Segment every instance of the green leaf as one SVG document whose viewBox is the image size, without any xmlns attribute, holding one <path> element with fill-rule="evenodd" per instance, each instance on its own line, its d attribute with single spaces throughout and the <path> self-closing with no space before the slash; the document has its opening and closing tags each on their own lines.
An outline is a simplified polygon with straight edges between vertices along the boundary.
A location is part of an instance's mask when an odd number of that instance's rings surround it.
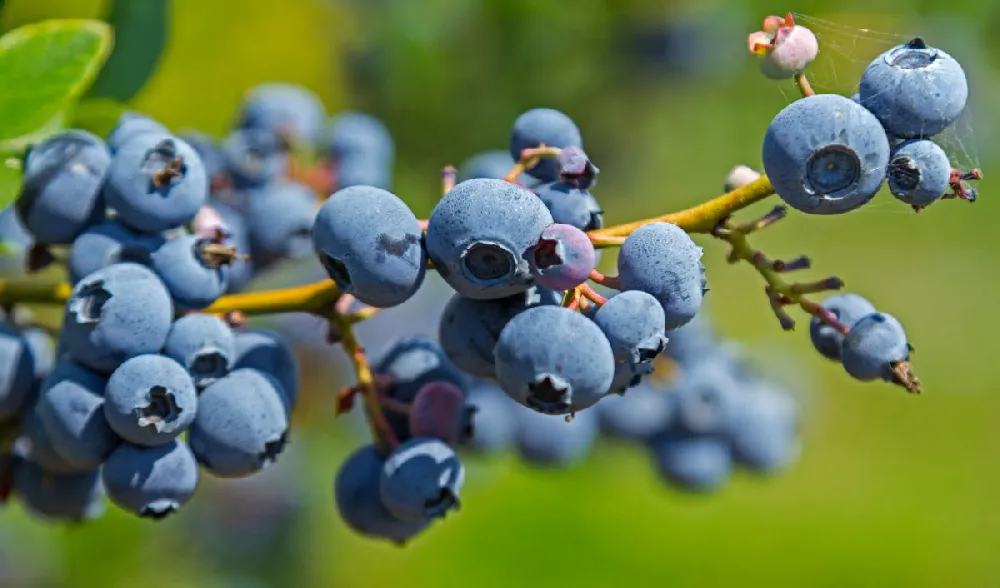
<svg viewBox="0 0 1000 588">
<path fill-rule="evenodd" d="M 21 184 L 20 160 L 16 158 L 9 158 L 5 160 L 0 160 L 0 210 L 11 204 L 17 196 L 20 190 Z"/>
<path fill-rule="evenodd" d="M 86 130 L 100 137 L 107 137 L 118 121 L 122 113 L 127 110 L 127 106 L 113 99 L 99 98 L 91 98 L 79 102 L 72 110 L 67 126 L 76 129 Z"/>
<path fill-rule="evenodd" d="M 146 83 L 158 65 L 166 43 L 168 32 L 169 13 L 168 0 L 115 0 L 113 4 L 109 21 L 115 32 L 115 49 L 90 91 L 90 96 L 110 98 L 125 102 L 133 98 Z"/>
<path fill-rule="evenodd" d="M 70 104 L 86 90 L 94 79 L 110 50 L 112 43 L 111 28 L 102 22 L 86 20 L 51 20 L 20 27 L 0 37 L 0 75 L 4 88 L 0 95 L 0 151 L 6 154 L 19 150 L 25 144 L 58 128 L 63 122 L 60 118 Z"/>
</svg>

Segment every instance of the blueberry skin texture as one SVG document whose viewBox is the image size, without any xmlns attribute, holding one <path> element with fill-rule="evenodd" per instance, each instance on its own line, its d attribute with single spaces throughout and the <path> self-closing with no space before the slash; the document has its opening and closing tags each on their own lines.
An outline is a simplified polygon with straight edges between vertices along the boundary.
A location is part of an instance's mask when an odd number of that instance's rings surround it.
<svg viewBox="0 0 1000 588">
<path fill-rule="evenodd" d="M 122 263 L 113 265 L 88 275 L 76 285 L 67 304 L 63 323 L 62 338 L 70 355 L 84 365 L 100 372 L 110 373 L 129 357 L 141 354 L 158 352 L 165 342 L 173 320 L 174 310 L 170 296 L 160 279 L 146 267 L 131 263 Z"/>
<path fill-rule="evenodd" d="M 888 132 L 900 138 L 925 138 L 938 134 L 953 123 L 964 111 L 969 94 L 966 76 L 960 63 L 944 51 L 927 45 L 919 38 L 889 50 L 875 58 L 867 67 L 862 75 L 859 87 L 859 102 L 875 115 Z"/>
<path fill-rule="evenodd" d="M 146 133 L 159 134 L 170 134 L 169 128 L 149 117 L 135 112 L 127 111 L 121 115 L 115 127 L 110 133 L 108 139 L 108 148 L 112 154 L 116 153 L 123 145 L 135 137 Z"/>
<path fill-rule="evenodd" d="M 239 128 L 265 130 L 280 134 L 292 141 L 301 142 L 307 145 L 318 145 L 326 128 L 326 116 L 324 104 L 313 92 L 301 86 L 285 83 L 271 82 L 258 85 L 248 91 L 243 100 L 237 124 Z"/>
<path fill-rule="evenodd" d="M 458 184 L 439 201 L 430 215 L 425 240 L 427 253 L 446 282 L 461 295 L 480 300 L 506 297 L 528 289 L 533 283 L 530 267 L 523 255 L 537 243 L 542 233 L 554 221 L 548 210 L 532 191 L 501 180 L 489 179 L 472 179 Z"/>
<path fill-rule="evenodd" d="M 618 294 L 612 297 L 596 311 L 592 319 L 609 340 L 616 361 L 637 364 L 644 362 L 650 362 L 664 350 L 667 342 L 665 331 L 666 318 L 662 307 L 655 297 L 648 293 L 636 290 L 630 290 Z"/>
<path fill-rule="evenodd" d="M 596 199 L 589 190 L 577 188 L 568 183 L 562 182 L 550 182 L 532 188 L 549 210 L 556 223 L 572 225 L 584 231 L 589 231 L 603 228 L 604 224 L 603 211 Z"/>
<path fill-rule="evenodd" d="M 878 311 L 871 302 L 859 295 L 851 293 L 845 293 L 830 296 L 821 303 L 822 307 L 829 311 L 842 323 L 851 328 L 861 318 Z M 840 361 L 844 335 L 816 317 L 811 317 L 809 331 L 811 341 L 814 347 L 822 356 L 834 361 Z"/>
<path fill-rule="evenodd" d="M 119 507 L 142 518 L 161 520 L 174 513 L 194 495 L 199 481 L 198 464 L 188 446 L 181 441 L 173 440 L 166 444 L 155 447 L 145 447 L 124 443 L 112 453 L 103 467 L 101 477 L 109 499 Z"/>
<path fill-rule="evenodd" d="M 40 392 L 37 408 L 39 418 L 48 435 L 54 449 L 68 462 L 82 469 L 98 468 L 121 442 L 120 438 L 109 425 L 104 414 L 104 397 L 107 378 L 80 365 L 69 361 L 61 361 L 44 382 Z"/>
<path fill-rule="evenodd" d="M 205 309 L 225 293 L 228 276 L 228 267 L 224 265 L 215 266 L 202 258 L 201 249 L 209 242 L 192 235 L 176 235 L 169 239 L 158 249 L 151 254 L 151 267 L 166 287 L 177 309 L 189 311 Z"/>
<path fill-rule="evenodd" d="M 68 278 L 74 284 L 93 272 L 119 262 L 131 262 L 149 266 L 152 253 L 166 241 L 162 235 L 154 233 L 138 233 L 115 220 L 106 220 L 85 230 L 73 243 L 67 264 Z"/>
<path fill-rule="evenodd" d="M 363 303 L 380 308 L 389 308 L 401 304 L 413 296 L 424 280 L 426 269 L 426 256 L 421 243 L 422 232 L 416 216 L 402 200 L 388 191 L 368 186 L 354 186 L 339 190 L 326 200 L 316 215 L 313 231 L 313 244 L 316 252 L 331 278 L 344 292 L 352 294 Z"/>
<path fill-rule="evenodd" d="M 566 422 L 563 416 L 543 414 L 517 404 L 512 404 L 517 424 L 516 442 L 518 454 L 523 461 L 531 465 L 542 468 L 569 467 L 581 461 L 587 456 L 597 440 L 600 429 L 596 411 L 583 411 L 575 415 L 571 422 Z"/>
<path fill-rule="evenodd" d="M 928 206 L 936 201 L 950 190 L 951 164 L 949 158 L 942 148 L 932 141 L 925 139 L 914 139 L 903 142 L 893 149 L 887 171 L 887 182 L 891 193 L 899 200 L 912 206 L 920 208 Z"/>
<path fill-rule="evenodd" d="M 460 369 L 474 376 L 492 379 L 495 375 L 495 363 L 494 350 L 504 326 L 516 315 L 528 308 L 544 305 L 560 305 L 562 297 L 561 293 L 536 286 L 521 293 L 505 298 L 490 300 L 475 300 L 456 294 L 452 296 L 442 314 L 438 334 L 441 347 L 450 360 Z"/>
<path fill-rule="evenodd" d="M 339 160 L 360 156 L 374 164 L 380 164 L 387 169 L 391 169 L 395 155 L 394 141 L 388 129 L 375 117 L 368 114 L 355 111 L 344 111 L 331 118 L 327 147 L 328 153 Z"/>
<path fill-rule="evenodd" d="M 89 469 L 75 464 L 64 458 L 56 449 L 48 432 L 41 419 L 38 402 L 35 402 L 22 416 L 18 433 L 13 446 L 15 455 L 38 465 L 45 470 L 54 474 L 65 475 L 80 473 Z"/>
<path fill-rule="evenodd" d="M 761 382 L 751 391 L 730 432 L 730 440 L 735 460 L 752 471 L 762 474 L 773 474 L 791 465 L 800 453 L 800 442 L 797 435 L 798 423 L 798 410 L 793 398 L 771 384 Z"/>
<path fill-rule="evenodd" d="M 890 382 L 896 380 L 892 370 L 893 364 L 909 360 L 910 349 L 905 331 L 897 319 L 889 314 L 877 312 L 863 317 L 854 324 L 844 340 L 841 351 L 842 362 L 848 374 L 854 378 L 863 381 L 870 381 L 880 379 Z"/>
<path fill-rule="evenodd" d="M 425 519 L 415 522 L 405 522 L 398 519 L 383 505 L 379 493 L 382 472 L 384 461 L 376 448 L 372 445 L 365 445 L 354 452 L 341 465 L 336 476 L 334 486 L 334 494 L 337 511 L 348 527 L 360 534 L 368 537 L 388 540 L 398 545 L 402 545 L 425 530 L 431 524 L 431 519 Z"/>
<path fill-rule="evenodd" d="M 104 192 L 108 205 L 118 213 L 118 220 L 138 231 L 152 233 L 163 231 L 190 223 L 206 200 L 208 192 L 208 178 L 203 164 L 196 151 L 185 142 L 171 135 L 150 133 L 137 136 L 122 147 L 113 158 Z M 178 158 L 182 161 L 183 169 L 180 174 L 159 187 L 154 184 L 154 174 L 165 168 L 169 159 Z"/>
<path fill-rule="evenodd" d="M 14 205 L 23 224 L 39 244 L 69 244 L 88 226 L 101 220 L 105 214 L 105 205 L 102 190 L 111 162 L 111 156 L 105 144 L 96 136 L 85 131 L 72 130 L 62 132 L 33 147 L 26 158 L 21 190 Z"/>
<path fill-rule="evenodd" d="M 297 362 L 292 348 L 279 334 L 273 331 L 260 329 L 245 329 L 234 334 L 234 358 L 231 370 L 250 369 L 265 373 L 276 381 L 287 413 L 291 414 L 297 400 L 300 376 Z"/>
<path fill-rule="evenodd" d="M 381 501 L 392 514 L 402 521 L 417 523 L 428 519 L 443 518 L 448 512 L 459 508 L 459 496 L 465 477 L 465 469 L 454 450 L 441 440 L 425 438 L 413 438 L 397 447 L 387 458 L 383 466 L 379 488 Z"/>
<path fill-rule="evenodd" d="M 199 463 L 213 475 L 225 478 L 245 477 L 262 470 L 280 454 L 286 444 L 289 426 L 287 414 L 277 381 L 265 373 L 250 369 L 237 369 L 204 390 L 199 398 L 199 411 L 189 430 L 188 442 Z"/>
<path fill-rule="evenodd" d="M 774 117 L 765 135 L 762 150 L 763 167 L 776 192 L 786 204 L 804 213 L 829 215 L 846 213 L 868 203 L 881 187 L 889 160 L 890 147 L 885 131 L 875 116 L 865 108 L 845 97 L 831 94 L 820 94 L 799 99 L 787 106 Z"/>
<path fill-rule="evenodd" d="M 560 111 L 549 108 L 535 108 L 522 113 L 514 122 L 511 133 L 510 146 L 510 155 L 516 161 L 520 160 L 522 151 L 529 148 L 534 148 L 543 144 L 548 147 L 564 148 L 571 147 L 583 147 L 582 137 L 579 129 L 572 119 Z M 555 158 L 544 158 L 526 173 L 542 181 L 549 182 L 557 180 L 559 175 L 559 168 Z"/>
<path fill-rule="evenodd" d="M 701 261 L 702 251 L 681 228 L 669 223 L 651 223 L 636 230 L 625 240 L 618 254 L 619 279 L 622 290 L 639 290 L 652 295 L 660 304 L 664 311 L 667 329 L 677 329 L 693 319 L 701 307 L 706 290 L 705 269 Z"/>
<path fill-rule="evenodd" d="M 180 318 L 173 323 L 164 346 L 164 354 L 176 361 L 188 371 L 196 387 L 201 389 L 224 377 L 236 360 L 235 336 L 231 328 L 222 320 L 216 316 L 204 314 L 190 314 Z"/>
<path fill-rule="evenodd" d="M 557 306 L 539 306 L 528 309 L 514 317 L 501 332 L 495 351 L 497 380 L 503 390 L 518 403 L 547 414 L 567 414 L 582 410 L 594 404 L 606 394 L 613 380 L 615 368 L 614 356 L 609 341 L 597 325 L 577 312 Z"/>
<path fill-rule="evenodd" d="M 31 395 L 35 382 L 35 364 L 28 345 L 23 335 L 4 323 L 0 323 L 0 418 L 4 418 L 15 414 L 23 408 Z"/>
<path fill-rule="evenodd" d="M 222 144 L 222 150 L 226 160 L 226 167 L 234 187 L 238 190 L 255 189 L 264 187 L 287 174 L 289 163 L 289 147 L 279 135 L 265 129 L 238 129 L 227 135 Z"/>
<path fill-rule="evenodd" d="M 162 355 L 146 354 L 130 358 L 114 371 L 108 381 L 105 394 L 104 413 L 111 428 L 126 441 L 133 444 L 152 447 L 168 443 L 185 431 L 195 419 L 198 409 L 198 397 L 193 381 L 183 366 L 171 358 Z"/>
<path fill-rule="evenodd" d="M 80 473 L 60 475 L 48 472 L 36 464 L 26 461 L 20 461 L 14 466 L 13 477 L 13 489 L 24 507 L 35 516 L 52 521 L 76 523 L 96 518 L 105 511 L 103 487 L 101 483 L 99 470 L 90 470 Z"/>
<path fill-rule="evenodd" d="M 696 435 L 678 432 L 670 432 L 659 435 L 650 442 L 650 446 L 658 473 L 666 482 L 687 492 L 702 493 L 717 490 L 729 480 L 734 465 L 731 451 L 725 439 L 720 437 L 707 435 Z"/>
<path fill-rule="evenodd" d="M 468 390 L 467 405 L 476 409 L 472 415 L 472 435 L 462 441 L 462 445 L 476 453 L 486 455 L 495 454 L 513 447 L 516 437 L 518 424 L 514 410 L 516 406 L 494 382 L 484 381 Z"/>
</svg>

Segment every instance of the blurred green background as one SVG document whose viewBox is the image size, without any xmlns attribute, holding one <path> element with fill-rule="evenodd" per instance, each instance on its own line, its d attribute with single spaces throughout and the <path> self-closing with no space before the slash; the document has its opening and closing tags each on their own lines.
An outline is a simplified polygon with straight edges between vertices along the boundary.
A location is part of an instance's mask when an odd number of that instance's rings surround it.
<svg viewBox="0 0 1000 588">
<path fill-rule="evenodd" d="M 963 61 L 971 81 L 972 107 L 945 145 L 961 164 L 985 169 L 979 203 L 945 202 L 917 215 L 885 194 L 857 213 L 829 219 L 799 215 L 760 235 L 755 243 L 774 257 L 812 256 L 817 278 L 833 272 L 906 324 L 926 393 L 916 398 L 883 384 L 859 385 L 811 351 L 804 329 L 783 334 L 767 307 L 759 277 L 746 266 L 726 266 L 723 247 L 704 238 L 711 291 L 708 310 L 726 335 L 746 343 L 773 377 L 793 382 L 806 410 L 804 459 L 788 473 L 772 479 L 738 478 L 718 494 L 690 498 L 659 484 L 644 453 L 633 447 L 603 441 L 587 462 L 566 471 L 538 471 L 507 458 L 471 462 L 463 509 L 403 550 L 360 539 L 347 531 L 334 512 L 331 484 L 340 460 L 361 441 L 350 418 L 333 423 L 331 396 L 341 379 L 322 366 L 335 350 L 304 355 L 308 392 L 320 398 L 308 407 L 284 462 L 256 483 L 206 483 L 186 512 L 158 525 L 116 511 L 82 528 L 49 527 L 29 519 L 16 506 L 0 513 L 0 587 L 389 587 L 828 586 L 1000 586 L 1000 473 L 1000 401 L 992 372 L 1000 314 L 990 297 L 1000 286 L 995 227 L 1000 209 L 991 187 L 997 162 L 995 98 L 1000 87 L 1000 5 L 991 0 L 917 1 L 804 1 L 792 5 L 736 0 L 673 2 L 634 0 L 244 0 L 240 2 L 173 0 L 164 59 L 131 105 L 177 129 L 196 128 L 222 136 L 244 92 L 256 83 L 281 80 L 315 89 L 332 112 L 353 107 L 381 116 L 397 140 L 396 192 L 425 216 L 438 195 L 439 169 L 483 149 L 505 147 L 509 125 L 520 111 L 537 105 L 560 108 L 575 118 L 602 173 L 597 195 L 614 223 L 682 208 L 718 194 L 724 177 L 738 162 L 758 166 L 760 140 L 771 117 L 795 96 L 793 86 L 763 79 L 746 51 L 745 38 L 767 14 L 794 10 L 820 37 L 821 55 L 811 73 L 817 91 L 853 94 L 862 68 L 880 51 L 919 34 Z M 8 0 L 0 16 L 4 28 L 49 17 L 101 17 L 108 8 L 102 0 Z"/>
</svg>

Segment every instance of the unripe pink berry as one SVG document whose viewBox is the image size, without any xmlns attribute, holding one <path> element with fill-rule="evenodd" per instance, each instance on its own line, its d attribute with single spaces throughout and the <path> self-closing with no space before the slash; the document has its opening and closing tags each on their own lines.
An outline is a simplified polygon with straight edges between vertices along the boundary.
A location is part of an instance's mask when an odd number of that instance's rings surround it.
<svg viewBox="0 0 1000 588">
<path fill-rule="evenodd" d="M 205 239 L 216 239 L 218 235 L 226 233 L 226 226 L 221 216 L 215 209 L 207 205 L 203 205 L 199 210 L 193 222 L 193 229 L 196 236 Z"/>
<path fill-rule="evenodd" d="M 774 38 L 773 47 L 761 60 L 760 67 L 765 76 L 772 79 L 787 79 L 804 70 L 817 56 L 819 49 L 817 38 L 813 32 L 807 28 L 799 25 L 784 27 L 779 28 Z"/>
</svg>

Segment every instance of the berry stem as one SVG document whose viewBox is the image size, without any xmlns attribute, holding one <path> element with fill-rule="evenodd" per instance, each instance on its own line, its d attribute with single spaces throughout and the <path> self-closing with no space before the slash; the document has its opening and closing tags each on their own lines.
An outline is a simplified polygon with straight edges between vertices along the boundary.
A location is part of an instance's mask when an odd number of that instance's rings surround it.
<svg viewBox="0 0 1000 588">
<path fill-rule="evenodd" d="M 581 296 L 600 306 L 607 302 L 607 298 L 606 298 L 594 290 L 587 284 L 582 284 L 578 287 Z"/>
<path fill-rule="evenodd" d="M 794 80 L 800 91 L 803 97 L 815 96 L 815 92 L 812 87 L 805 73 L 803 71 L 798 73 L 794 74 Z"/>
<path fill-rule="evenodd" d="M 453 166 L 449 165 L 442 169 L 442 195 L 445 195 L 453 189 L 457 180 L 457 169 Z"/>
<path fill-rule="evenodd" d="M 543 145 L 536 148 L 526 149 L 522 151 L 520 160 L 516 163 L 504 178 L 505 182 L 518 183 L 517 178 L 527 170 L 535 166 L 540 159 L 547 157 L 557 157 L 561 150 L 557 148 L 547 147 Z"/>
<path fill-rule="evenodd" d="M 608 276 L 601 273 L 595 269 L 590 273 L 590 280 L 600 285 L 613 289 L 620 290 L 620 284 L 617 276 Z"/>
</svg>

